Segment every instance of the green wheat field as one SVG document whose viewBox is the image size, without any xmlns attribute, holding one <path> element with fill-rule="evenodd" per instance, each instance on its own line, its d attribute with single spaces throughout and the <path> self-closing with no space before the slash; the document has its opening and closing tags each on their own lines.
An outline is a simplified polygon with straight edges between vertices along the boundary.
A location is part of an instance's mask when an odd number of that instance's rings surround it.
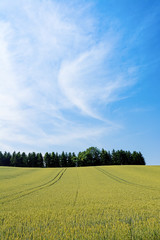
<svg viewBox="0 0 160 240">
<path fill-rule="evenodd" d="M 160 166 L 100 166 L 102 167 L 60 168 L 50 168 L 46 169 L 34 168 L 24 168 L 0 167 L 0 240 L 9 239 L 13 240 L 18 239 L 39 239 L 70 239 L 84 239 L 88 240 L 101 239 L 123 240 L 127 239 L 142 240 L 160 239 Z"/>
</svg>

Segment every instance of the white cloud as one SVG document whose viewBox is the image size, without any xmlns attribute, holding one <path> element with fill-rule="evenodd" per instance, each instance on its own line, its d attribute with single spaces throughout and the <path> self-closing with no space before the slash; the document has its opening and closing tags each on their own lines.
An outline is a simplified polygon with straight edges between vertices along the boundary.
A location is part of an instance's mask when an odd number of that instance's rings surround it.
<svg viewBox="0 0 160 240">
<path fill-rule="evenodd" d="M 95 26 L 95 19 L 88 11 L 88 6 L 72 4 L 68 6 L 57 1 L 22 1 L 18 0 L 0 3 L 0 13 L 3 13 L 3 18 L 0 22 L 0 72 L 0 143 L 1 141 L 0 149 L 8 150 L 3 148 L 9 145 L 8 149 L 12 149 L 16 145 L 17 150 L 22 143 L 24 149 L 32 149 L 37 145 L 47 149 L 48 145 L 64 145 L 70 144 L 76 140 L 84 139 L 89 142 L 96 137 L 106 134 L 112 130 L 117 129 L 118 125 L 110 120 L 103 114 L 100 105 L 107 106 L 110 102 L 118 100 L 120 91 L 124 88 L 129 86 L 131 82 L 130 71 L 114 71 L 111 66 L 112 59 L 116 58 L 116 51 L 115 47 L 118 40 L 117 34 L 111 33 L 109 29 L 101 36 Z M 86 124 L 89 119 L 90 125 Z"/>
<path fill-rule="evenodd" d="M 78 55 L 76 59 L 67 62 L 63 62 L 60 70 L 58 80 L 61 90 L 65 95 L 67 99 L 72 105 L 77 107 L 81 112 L 95 118 L 102 120 L 102 116 L 98 114 L 97 109 L 99 109 L 99 103 L 107 105 L 109 103 L 117 100 L 117 91 L 119 91 L 133 83 L 129 76 L 131 71 L 126 72 L 125 74 L 120 72 L 114 72 L 110 70 L 109 62 L 113 56 L 114 42 L 112 38 L 104 40 L 97 45 L 95 45 L 89 50 Z"/>
</svg>

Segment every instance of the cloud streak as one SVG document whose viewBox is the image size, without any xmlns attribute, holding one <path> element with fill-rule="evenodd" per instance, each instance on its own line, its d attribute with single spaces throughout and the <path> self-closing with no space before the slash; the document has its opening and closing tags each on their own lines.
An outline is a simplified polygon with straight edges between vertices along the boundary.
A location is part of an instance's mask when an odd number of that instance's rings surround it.
<svg viewBox="0 0 160 240">
<path fill-rule="evenodd" d="M 67 146 L 81 140 L 90 145 L 96 139 L 115 130 L 120 126 L 103 114 L 102 105 L 105 109 L 111 102 L 118 101 L 121 97 L 121 93 L 133 84 L 133 72 L 129 70 L 131 66 L 124 70 L 119 67 L 113 68 L 115 62 L 117 50 L 116 48 L 120 41 L 121 35 L 108 28 L 103 34 L 99 34 L 98 24 L 89 10 L 91 6 L 87 5 L 85 7 L 80 4 L 71 4 L 69 7 L 58 1 L 21 1 L 17 0 L 13 2 L 9 1 L 0 3 L 0 12 L 2 16 L 0 20 L 0 118 L 0 135 L 1 149 L 6 150 L 15 148 L 15 150 L 28 150 L 28 151 L 44 149 L 46 151 L 54 146 Z"/>
</svg>

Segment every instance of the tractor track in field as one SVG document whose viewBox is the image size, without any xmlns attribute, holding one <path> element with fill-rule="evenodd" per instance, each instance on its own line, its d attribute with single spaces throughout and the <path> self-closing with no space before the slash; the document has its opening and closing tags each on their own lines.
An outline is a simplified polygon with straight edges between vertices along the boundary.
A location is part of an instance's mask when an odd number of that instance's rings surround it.
<svg viewBox="0 0 160 240">
<path fill-rule="evenodd" d="M 30 188 L 29 188 L 25 190 L 24 190 L 14 193 L 1 197 L 0 200 L 3 199 L 13 196 L 26 192 L 31 190 L 35 190 L 34 189 L 42 187 L 54 181 L 63 170 L 62 168 L 56 175 L 55 177 L 47 182 L 37 186 Z"/>
<path fill-rule="evenodd" d="M 75 195 L 74 203 L 73 201 L 73 207 L 75 207 L 77 201 L 78 195 L 78 188 Z"/>
<path fill-rule="evenodd" d="M 111 179 L 120 183 L 134 186 L 139 187 L 150 190 L 156 191 L 160 191 L 160 189 L 155 188 L 153 187 L 147 186 L 132 182 L 128 181 L 113 174 L 112 174 L 105 170 L 99 167 L 95 167 L 96 169 L 97 170 L 109 177 Z"/>
<path fill-rule="evenodd" d="M 74 208 L 77 202 L 79 192 L 80 182 L 78 173 L 78 169 L 77 172 L 77 189 L 75 194 L 74 203 L 73 201 L 73 206 Z"/>
<path fill-rule="evenodd" d="M 13 196 L 15 196 L 14 198 L 3 201 L 0 203 L 3 204 L 8 202 L 12 202 L 13 201 L 21 198 L 36 192 L 48 187 L 50 187 L 55 184 L 61 179 L 65 172 L 66 172 L 67 168 L 60 170 L 56 176 L 52 179 L 46 183 L 40 185 L 26 190 L 22 191 L 18 193 L 13 194 L 15 195 L 12 194 L 5 197 L 5 198 Z M 22 193 L 25 193 L 19 196 L 18 195 Z"/>
</svg>

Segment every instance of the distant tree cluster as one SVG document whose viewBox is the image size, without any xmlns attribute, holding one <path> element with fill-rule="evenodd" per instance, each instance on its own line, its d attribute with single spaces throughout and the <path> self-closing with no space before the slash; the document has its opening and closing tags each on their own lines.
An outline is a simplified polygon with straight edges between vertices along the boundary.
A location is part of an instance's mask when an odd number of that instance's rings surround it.
<svg viewBox="0 0 160 240">
<path fill-rule="evenodd" d="M 104 150 L 105 149 L 100 150 L 95 147 L 91 147 L 80 153 L 77 155 L 74 153 L 65 153 L 64 151 L 60 154 L 54 152 L 50 153 L 46 152 L 43 156 L 41 153 L 37 153 L 33 152 L 28 154 L 24 153 L 16 152 L 11 153 L 7 152 L 2 153 L 0 150 L 0 166 L 4 166 L 25 167 L 70 167 L 87 166 L 110 165 L 146 165 L 143 155 L 139 152 L 134 151 L 133 154 L 129 151 L 118 150 L 118 151 L 113 150 L 112 152 Z"/>
</svg>

